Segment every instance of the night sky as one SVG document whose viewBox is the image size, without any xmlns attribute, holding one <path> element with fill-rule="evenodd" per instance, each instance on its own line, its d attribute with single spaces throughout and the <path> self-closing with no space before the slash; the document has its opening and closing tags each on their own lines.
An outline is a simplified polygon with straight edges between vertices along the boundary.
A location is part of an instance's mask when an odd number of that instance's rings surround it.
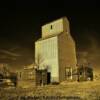
<svg viewBox="0 0 100 100">
<path fill-rule="evenodd" d="M 11 1 L 4 1 L 0 3 L 0 56 L 1 54 L 0 60 L 1 64 L 3 62 L 9 63 L 12 65 L 17 65 L 15 66 L 31 64 L 34 60 L 34 41 L 41 37 L 41 25 L 43 25 L 49 22 L 59 18 L 65 16 L 69 19 L 70 25 L 71 33 L 74 39 L 75 39 L 77 52 L 85 52 L 85 54 L 83 54 L 83 56 L 88 53 L 88 57 L 89 59 L 91 58 L 97 66 L 99 65 L 98 61 L 100 60 L 100 54 L 99 49 L 100 51 L 100 44 L 99 46 L 100 40 L 99 41 L 100 35 L 100 11 L 98 3 L 96 0 L 85 0 L 81 1 L 73 0 L 31 0 L 33 1 L 27 0 L 16 0 Z"/>
</svg>

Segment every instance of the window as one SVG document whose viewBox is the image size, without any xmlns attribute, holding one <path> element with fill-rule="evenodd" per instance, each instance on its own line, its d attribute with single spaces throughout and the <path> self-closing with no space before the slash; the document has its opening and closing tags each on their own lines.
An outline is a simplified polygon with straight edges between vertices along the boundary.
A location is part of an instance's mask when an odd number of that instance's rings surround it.
<svg viewBox="0 0 100 100">
<path fill-rule="evenodd" d="M 53 29 L 53 26 L 51 24 L 50 28 Z"/>
</svg>

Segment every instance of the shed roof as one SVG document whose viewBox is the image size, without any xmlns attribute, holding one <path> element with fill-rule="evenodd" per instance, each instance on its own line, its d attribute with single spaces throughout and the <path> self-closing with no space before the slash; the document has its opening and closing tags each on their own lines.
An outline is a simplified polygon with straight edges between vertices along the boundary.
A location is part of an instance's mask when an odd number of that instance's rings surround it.
<svg viewBox="0 0 100 100">
<path fill-rule="evenodd" d="M 39 41 L 51 38 L 59 35 L 63 33 L 60 33 L 58 34 L 49 35 L 49 36 L 38 39 L 37 41 Z"/>
</svg>

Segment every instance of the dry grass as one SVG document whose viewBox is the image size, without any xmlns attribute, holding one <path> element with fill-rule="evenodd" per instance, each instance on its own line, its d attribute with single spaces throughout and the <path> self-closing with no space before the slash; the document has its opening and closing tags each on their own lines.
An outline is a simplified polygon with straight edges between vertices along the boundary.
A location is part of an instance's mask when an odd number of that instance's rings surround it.
<svg viewBox="0 0 100 100">
<path fill-rule="evenodd" d="M 50 85 L 46 86 L 30 87 L 25 86 L 28 88 L 19 87 L 21 88 L 18 87 L 16 88 L 10 88 L 0 89 L 0 100 L 34 100 L 36 99 L 29 98 L 31 99 L 22 99 L 22 97 L 29 96 L 29 97 L 38 96 L 56 96 L 54 97 L 61 96 L 61 97 L 65 96 L 70 97 L 68 96 L 75 97 L 80 97 L 76 99 L 69 98 L 71 99 L 67 99 L 70 100 L 100 100 L 100 81 L 98 80 L 99 81 L 87 82 L 79 82 L 81 83 L 75 82 L 63 82 L 59 85 Z M 60 99 L 63 100 L 67 100 L 66 98 L 62 98 L 64 99 Z M 37 99 L 36 100 L 41 100 L 39 99 L 41 98 Z M 50 99 L 45 99 L 48 100 L 52 100 Z M 42 100 L 44 100 L 43 98 Z M 60 100 L 59 98 L 58 100 Z"/>
</svg>

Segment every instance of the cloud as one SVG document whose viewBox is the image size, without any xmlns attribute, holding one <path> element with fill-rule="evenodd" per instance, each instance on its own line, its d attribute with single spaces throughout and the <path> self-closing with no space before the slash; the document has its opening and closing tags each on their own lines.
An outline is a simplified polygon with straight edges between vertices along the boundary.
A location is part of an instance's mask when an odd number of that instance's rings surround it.
<svg viewBox="0 0 100 100">
<path fill-rule="evenodd" d="M 77 54 L 78 62 L 80 64 L 86 63 L 90 63 L 93 67 L 95 69 L 100 69 L 100 48 L 99 43 L 95 37 L 91 35 L 87 35 L 87 40 L 88 38 L 89 43 L 87 43 L 85 49 L 80 49 Z"/>
<path fill-rule="evenodd" d="M 0 52 L 5 54 L 8 55 L 17 57 L 22 56 L 16 53 L 11 52 L 7 50 L 2 50 L 1 48 Z"/>
</svg>

